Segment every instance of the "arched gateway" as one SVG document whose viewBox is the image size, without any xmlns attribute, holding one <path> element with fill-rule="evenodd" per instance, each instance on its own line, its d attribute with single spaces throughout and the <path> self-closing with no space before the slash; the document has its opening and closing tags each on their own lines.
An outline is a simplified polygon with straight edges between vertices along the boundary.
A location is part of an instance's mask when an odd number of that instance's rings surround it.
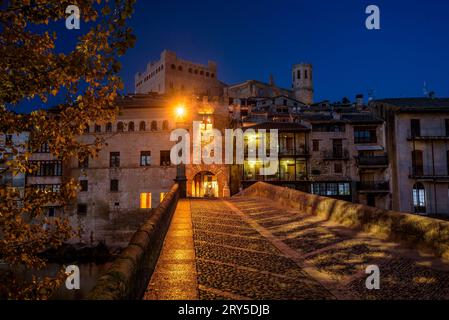
<svg viewBox="0 0 449 320">
<path fill-rule="evenodd" d="M 196 174 L 191 182 L 192 184 L 191 189 L 193 197 L 218 197 L 218 186 L 217 177 L 212 172 L 206 171 L 201 171 Z"/>
<path fill-rule="evenodd" d="M 193 197 L 230 197 L 229 184 L 229 169 L 224 165 L 203 165 L 186 165 L 187 191 L 187 195 Z"/>
</svg>

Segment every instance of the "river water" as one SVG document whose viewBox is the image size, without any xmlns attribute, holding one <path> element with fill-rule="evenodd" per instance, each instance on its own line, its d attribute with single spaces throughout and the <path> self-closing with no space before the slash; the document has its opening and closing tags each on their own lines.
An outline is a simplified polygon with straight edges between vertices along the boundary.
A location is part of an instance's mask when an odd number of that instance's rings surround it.
<svg viewBox="0 0 449 320">
<path fill-rule="evenodd" d="M 76 290 L 70 290 L 66 288 L 65 283 L 57 290 L 51 298 L 53 300 L 81 300 L 86 298 L 91 289 L 95 286 L 98 276 L 109 267 L 111 263 L 102 264 L 90 263 L 85 263 L 81 264 L 76 264 L 80 270 L 80 289 Z M 47 269 L 43 272 L 48 275 L 53 275 L 62 267 L 57 264 L 52 264 L 47 266 Z M 43 273 L 38 275 L 44 275 Z"/>
</svg>

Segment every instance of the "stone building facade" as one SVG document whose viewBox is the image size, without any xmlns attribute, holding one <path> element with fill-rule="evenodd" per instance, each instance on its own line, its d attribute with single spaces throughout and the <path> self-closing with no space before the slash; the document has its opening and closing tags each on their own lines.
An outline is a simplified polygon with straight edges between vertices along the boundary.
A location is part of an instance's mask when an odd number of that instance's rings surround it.
<svg viewBox="0 0 449 320">
<path fill-rule="evenodd" d="M 449 99 L 425 98 L 398 98 L 372 101 L 370 105 L 374 112 L 386 121 L 387 148 L 391 166 L 392 200 L 392 206 L 394 210 L 431 215 L 449 215 Z"/>
<path fill-rule="evenodd" d="M 218 80 L 217 70 L 217 66 L 215 62 L 209 61 L 207 65 L 199 64 L 178 58 L 175 52 L 164 50 L 161 54 L 159 61 L 153 61 L 148 63 L 145 71 L 135 74 L 135 94 L 157 93 L 162 94 L 180 94 L 187 95 L 191 94 L 213 96 L 222 96 L 224 84 Z"/>
<path fill-rule="evenodd" d="M 278 88 L 271 76 L 269 83 L 252 80 L 228 86 L 218 80 L 216 63 L 202 65 L 179 59 L 174 52 L 164 51 L 159 61 L 149 63 L 145 71 L 135 76 L 135 94 L 122 97 L 117 100 L 121 112 L 114 121 L 106 123 L 91 123 L 87 132 L 79 138 L 86 143 L 100 136 L 106 142 L 97 157 L 83 161 L 76 159 L 63 163 L 53 157 L 45 145 L 33 153 L 31 160 L 38 164 L 39 170 L 25 178 L 20 176 L 11 179 L 4 174 L 0 178 L 3 183 L 30 185 L 57 190 L 65 178 L 75 178 L 80 186 L 77 200 L 67 212 L 56 204 L 48 204 L 48 215 L 68 214 L 73 225 L 82 229 L 81 239 L 105 239 L 108 228 L 112 225 L 129 227 L 131 219 L 141 221 L 159 204 L 172 185 L 179 172 L 185 172 L 187 197 L 227 197 L 258 181 L 264 181 L 318 194 L 387 209 L 429 214 L 449 214 L 449 99 L 390 99 L 374 101 L 368 106 L 363 105 L 363 97 L 358 95 L 355 103 L 313 103 L 313 65 L 303 63 L 292 66 L 292 89 Z M 193 163 L 193 146 L 189 146 L 191 156 L 189 164 L 176 166 L 170 160 L 170 150 L 177 142 L 170 139 L 171 132 L 176 128 L 192 133 L 194 120 L 200 123 L 201 132 L 216 129 L 223 135 L 226 128 L 256 129 L 279 129 L 279 171 L 273 176 L 258 175 L 259 163 L 246 160 L 242 165 Z M 16 138 L 3 136 L 3 145 Z M 221 147 L 225 151 L 225 138 Z M 0 162 L 0 170 L 5 163 Z"/>
<path fill-rule="evenodd" d="M 255 180 L 263 180 L 271 183 L 283 185 L 310 192 L 387 209 L 391 207 L 390 194 L 388 158 L 386 154 L 386 146 L 384 121 L 370 112 L 362 105 L 321 103 L 313 105 L 304 105 L 297 100 L 280 96 L 272 98 L 252 98 L 248 114 L 241 116 L 242 126 L 250 128 L 275 128 L 279 130 L 279 145 L 280 169 L 276 177 L 249 177 L 247 173 L 251 171 L 245 165 L 243 180 L 244 185 L 250 184 Z M 296 132 L 301 128 L 305 133 L 304 150 L 297 150 L 295 141 L 303 141 Z M 302 161 L 290 159 L 288 154 L 283 154 L 284 145 L 291 145 L 292 154 L 295 158 L 302 157 Z M 290 169 L 283 173 L 284 164 Z M 299 178 L 296 172 L 301 172 Z M 232 113 L 234 117 L 239 113 Z M 239 109 L 234 106 L 233 110 Z"/>
<path fill-rule="evenodd" d="M 139 217 L 146 217 L 151 210 L 157 207 L 174 183 L 179 167 L 170 161 L 170 151 L 177 141 L 171 141 L 170 135 L 174 129 L 181 128 L 192 132 L 193 121 L 200 121 L 205 129 L 215 128 L 224 131 L 228 124 L 228 115 L 227 106 L 218 98 L 209 98 L 199 99 L 195 96 L 185 96 L 150 94 L 146 95 L 131 95 L 120 98 L 117 102 L 121 112 L 115 121 L 106 123 L 92 123 L 89 128 L 89 132 L 80 137 L 81 141 L 88 143 L 98 137 L 104 139 L 105 144 L 96 157 L 83 162 L 72 158 L 63 174 L 74 178 L 79 182 L 80 188 L 77 199 L 70 211 L 71 225 L 82 228 L 84 240 L 90 237 L 97 239 L 107 238 L 108 230 L 124 219 L 129 223 Z M 225 165 L 192 164 L 192 159 L 188 165 L 182 165 L 187 179 L 187 195 L 194 197 L 221 197 L 230 195 L 230 167 Z"/>
</svg>

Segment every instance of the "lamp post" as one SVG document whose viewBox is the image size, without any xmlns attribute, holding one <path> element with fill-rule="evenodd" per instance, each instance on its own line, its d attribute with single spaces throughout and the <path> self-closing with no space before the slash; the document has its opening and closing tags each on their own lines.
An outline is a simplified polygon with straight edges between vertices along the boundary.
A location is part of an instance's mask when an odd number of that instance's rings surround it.
<svg viewBox="0 0 449 320">
<path fill-rule="evenodd" d="M 184 163 L 182 163 L 177 165 L 177 170 L 176 177 L 174 180 L 178 185 L 179 186 L 179 190 L 180 198 L 186 198 L 187 196 L 187 179 L 185 173 L 186 169 Z M 185 121 L 185 116 L 186 112 L 185 107 L 184 105 L 180 105 L 176 106 L 175 111 L 177 127 L 184 127 L 186 126 Z"/>
</svg>

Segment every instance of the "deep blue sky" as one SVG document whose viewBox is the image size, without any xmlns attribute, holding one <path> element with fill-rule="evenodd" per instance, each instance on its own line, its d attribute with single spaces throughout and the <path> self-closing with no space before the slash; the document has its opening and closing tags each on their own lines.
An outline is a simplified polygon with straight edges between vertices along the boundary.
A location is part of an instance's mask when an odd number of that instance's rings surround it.
<svg viewBox="0 0 449 320">
<path fill-rule="evenodd" d="M 315 101 L 326 99 L 336 101 L 347 95 L 352 101 L 356 93 L 363 93 L 366 97 L 369 89 L 373 89 L 376 98 L 393 97 L 414 97 L 423 95 L 423 82 L 427 82 L 429 89 L 435 91 L 438 97 L 449 97 L 449 0 L 369 0 L 331 0 L 321 1 L 290 0 L 231 0 L 225 1 L 203 0 L 172 0 L 168 1 L 138 0 L 130 23 L 137 37 L 136 46 L 128 51 L 121 59 L 123 67 L 121 74 L 125 82 L 125 92 L 133 92 L 135 72 L 144 70 L 148 61 L 158 59 L 162 49 L 175 50 L 181 58 L 203 63 L 212 60 L 217 61 L 219 79 L 230 84 L 250 79 L 267 81 L 270 73 L 274 75 L 276 84 L 289 88 L 291 84 L 291 65 L 306 60 L 314 65 Z M 368 31 L 365 27 L 365 7 L 370 4 L 379 5 L 381 13 L 381 30 Z M 58 27 L 59 37 L 64 49 L 69 48 L 77 31 L 65 29 L 62 21 Z"/>
<path fill-rule="evenodd" d="M 127 92 L 133 92 L 133 79 L 135 72 L 144 70 L 147 61 L 158 59 L 161 51 L 165 48 L 176 51 L 181 58 L 204 63 L 209 59 L 217 62 L 219 79 L 227 83 L 234 83 L 249 79 L 268 81 L 269 74 L 274 73 L 276 84 L 289 88 L 291 84 L 291 65 L 303 61 L 311 62 L 314 66 L 315 100 L 327 99 L 338 100 L 347 95 L 352 101 L 356 93 L 364 93 L 366 98 L 368 89 L 373 89 L 376 98 L 386 97 L 423 96 L 423 82 L 440 97 L 449 97 L 449 0 L 415 0 L 358 0 L 320 1 L 244 0 L 216 1 L 211 0 L 179 1 L 157 1 L 139 0 L 136 6 L 136 12 L 131 22 L 137 37 L 136 46 L 128 52 L 123 60 L 123 70 L 121 74 L 125 80 Z M 381 30 L 368 31 L 365 27 L 365 8 L 370 4 L 379 5 L 381 13 Z"/>
</svg>

